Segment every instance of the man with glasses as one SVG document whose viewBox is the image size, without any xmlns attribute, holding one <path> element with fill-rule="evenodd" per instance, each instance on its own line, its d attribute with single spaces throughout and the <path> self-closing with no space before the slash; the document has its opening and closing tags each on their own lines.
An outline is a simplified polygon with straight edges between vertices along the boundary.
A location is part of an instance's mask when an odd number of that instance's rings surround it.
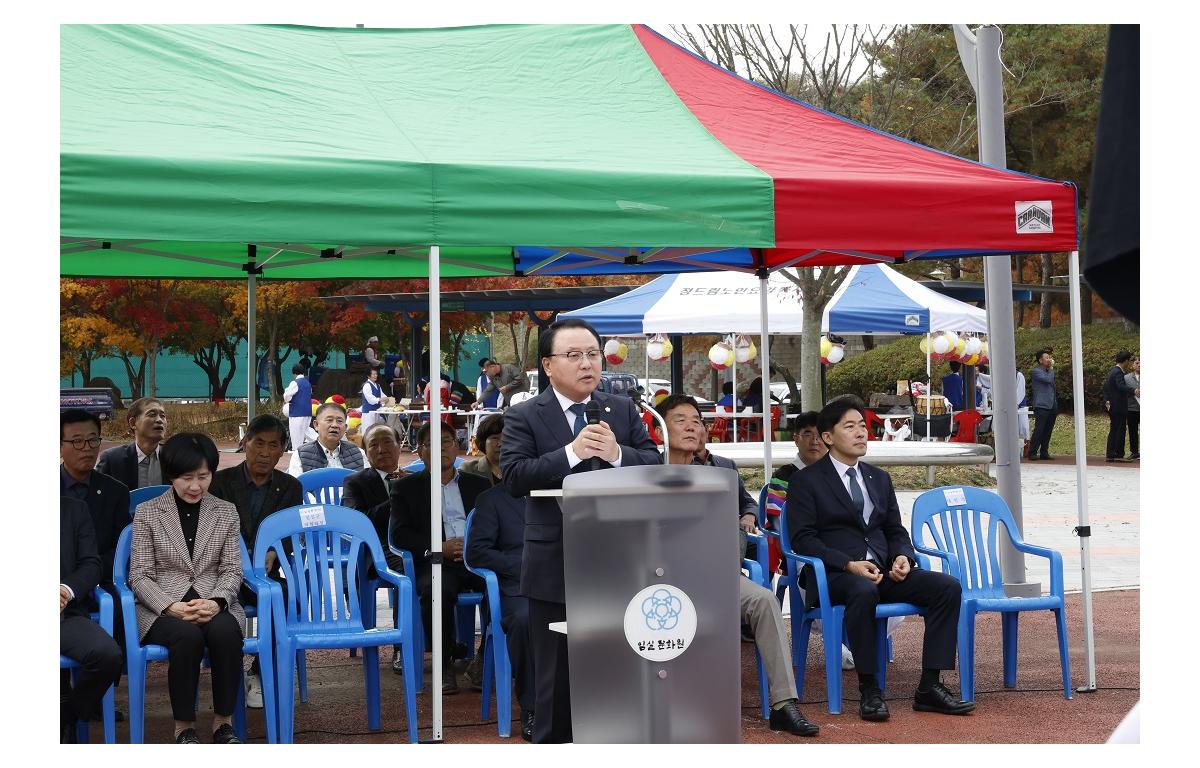
<svg viewBox="0 0 1200 768">
<path fill-rule="evenodd" d="M 163 484 L 163 476 L 159 462 L 160 446 L 166 437 L 166 411 L 162 402 L 153 398 L 140 398 L 131 403 L 126 416 L 127 422 L 134 439 L 132 443 L 107 449 L 100 454 L 96 469 L 114 478 L 131 490 L 138 488 Z"/>
<path fill-rule="evenodd" d="M 534 398 L 509 409 L 505 417 L 500 459 L 504 484 L 514 496 L 526 496 L 533 490 L 561 488 L 565 475 L 595 469 L 661 463 L 660 455 L 630 399 L 595 391 L 600 381 L 602 343 L 595 329 L 583 320 L 569 319 L 553 323 L 539 338 L 539 354 L 550 385 Z M 521 573 L 521 594 L 529 599 L 530 643 L 536 660 L 533 737 L 534 743 L 569 742 L 572 737 L 566 636 L 550 630 L 549 625 L 566 619 L 561 508 L 555 498 L 531 498 L 526 501 L 525 542 Z M 594 400 L 600 408 L 600 423 L 588 424 L 587 405 Z"/>
<path fill-rule="evenodd" d="M 86 503 L 94 529 L 96 549 L 101 561 L 99 585 L 114 597 L 114 627 L 121 627 L 121 608 L 112 579 L 114 554 L 120 534 L 131 521 L 129 506 L 129 491 L 125 484 L 94 468 L 101 441 L 99 420 L 96 415 L 80 409 L 69 409 L 60 413 L 60 495 Z M 90 610 L 98 610 L 90 596 L 80 595 L 81 602 Z M 115 632 L 117 641 L 124 648 L 124 631 Z"/>
<path fill-rule="evenodd" d="M 459 689 L 453 663 L 455 658 L 466 658 L 466 646 L 454 643 L 456 602 L 458 592 L 483 591 L 484 581 L 468 571 L 463 563 L 463 540 L 467 515 L 474 507 L 478 496 L 492 486 L 488 481 L 473 475 L 459 473 L 454 464 L 459 452 L 454 427 L 440 421 L 436 424 L 441 442 L 441 464 L 439 478 L 442 490 L 442 528 L 441 607 L 443 666 L 442 694 L 456 694 Z M 420 472 L 402 477 L 391 485 L 390 536 L 395 546 L 410 551 L 414 561 L 416 587 L 419 594 L 427 649 L 432 646 L 432 562 L 430 557 L 431 473 L 431 441 L 434 437 L 433 424 L 425 423 L 418 432 L 418 455 L 426 467 Z"/>
</svg>

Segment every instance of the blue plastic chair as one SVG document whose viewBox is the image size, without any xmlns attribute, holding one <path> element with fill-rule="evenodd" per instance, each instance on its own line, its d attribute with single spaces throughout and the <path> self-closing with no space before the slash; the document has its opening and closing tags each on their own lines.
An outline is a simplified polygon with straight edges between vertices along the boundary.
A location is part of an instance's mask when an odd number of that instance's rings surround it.
<svg viewBox="0 0 1200 768">
<path fill-rule="evenodd" d="M 417 731 L 412 606 L 412 580 L 388 569 L 373 523 L 358 510 L 335 505 L 299 505 L 275 512 L 260 523 L 252 559 L 252 573 L 264 578 L 267 549 L 275 549 L 288 589 L 286 599 L 279 584 L 270 581 L 278 692 L 278 729 L 280 743 L 292 743 L 294 732 L 293 660 L 303 649 L 362 648 L 369 729 L 378 731 L 381 726 L 378 648 L 383 645 L 401 645 L 405 683 L 405 699 L 409 741 L 417 742 Z M 381 581 L 397 586 L 398 628 L 366 628 L 358 588 L 349 588 L 361 581 L 359 554 L 365 549 L 365 559 L 373 564 Z M 285 550 L 284 540 L 291 542 L 291 554 Z M 329 575 L 332 569 L 334 583 L 331 587 Z"/>
<path fill-rule="evenodd" d="M 813 622 L 820 620 L 824 648 L 828 709 L 831 714 L 841 714 L 842 696 L 841 648 L 844 638 L 844 605 L 831 605 L 824 563 L 820 558 L 800 555 L 792 549 L 785 513 L 778 517 L 782 548 L 785 559 L 789 561 L 789 570 L 798 576 L 804 565 L 813 568 L 818 594 L 818 606 L 806 610 L 799 598 L 799 589 L 793 589 L 792 610 L 794 664 L 798 692 L 803 696 L 809 635 Z M 877 681 L 881 690 L 886 690 L 886 673 L 890 653 L 887 626 L 889 618 L 912 615 L 924 615 L 924 609 L 908 603 L 879 603 L 876 608 Z M 927 562 L 918 555 L 920 567 L 928 568 Z"/>
<path fill-rule="evenodd" d="M 962 698 L 966 701 L 974 700 L 974 667 L 976 614 L 983 611 L 1001 612 L 1002 620 L 1003 675 L 1005 688 L 1016 688 L 1019 611 L 1050 610 L 1055 616 L 1064 694 L 1067 699 L 1072 699 L 1069 651 L 1065 615 L 1062 557 L 1056 550 L 1024 543 L 1007 505 L 999 494 L 978 488 L 954 486 L 932 489 L 920 495 L 914 505 L 911 527 L 916 550 L 940 559 L 943 569 L 956 577 L 962 585 L 962 604 L 958 632 L 958 644 Z M 1037 597 L 1008 597 L 1005 592 L 999 561 L 998 530 L 1003 525 L 1016 550 L 1047 558 L 1050 565 L 1050 594 Z M 952 492 L 961 492 L 966 503 L 950 505 L 945 497 Z"/>
<path fill-rule="evenodd" d="M 424 462 L 418 458 L 407 464 L 401 468 L 404 472 L 413 473 L 424 471 L 425 467 Z M 454 465 L 456 468 L 461 466 L 464 460 L 461 455 L 456 457 Z"/>
<path fill-rule="evenodd" d="M 122 531 L 114 555 L 113 580 L 121 600 L 126 646 L 129 703 L 130 743 L 144 743 L 144 713 L 146 668 L 150 661 L 168 661 L 167 647 L 155 644 L 141 644 L 139 637 L 134 595 L 128 583 L 129 563 L 132 539 L 132 524 Z M 271 624 L 270 613 L 271 607 L 269 586 L 261 579 L 247 572 L 246 545 L 242 541 L 243 582 L 258 595 L 259 605 L 257 609 L 259 636 L 243 639 L 243 653 L 259 654 L 263 683 L 264 712 L 268 743 L 277 743 L 275 679 L 269 671 L 273 669 L 271 644 L 261 638 L 264 626 Z M 240 738 L 246 739 L 244 678 L 239 686 L 233 721 L 233 725 Z"/>
<path fill-rule="evenodd" d="M 92 594 L 99 607 L 98 613 L 91 614 L 92 620 L 97 622 L 112 637 L 114 632 L 114 615 L 113 600 L 109 593 L 97 586 L 93 588 Z M 115 699 L 114 686 L 109 686 L 101 701 L 102 720 L 105 743 L 112 744 L 116 742 Z M 77 742 L 82 744 L 90 741 L 88 721 L 79 720 L 76 727 Z M 73 659 L 60 654 L 60 669 L 70 669 L 74 680 L 81 665 Z"/>
<path fill-rule="evenodd" d="M 464 537 L 464 564 L 468 571 L 484 579 L 490 621 L 484 636 L 484 673 L 480 717 L 483 721 L 488 719 L 493 688 L 496 695 L 496 704 L 498 735 L 503 738 L 511 737 L 512 705 L 512 669 L 507 647 L 506 635 L 501 624 L 501 599 L 498 578 L 492 569 L 471 566 L 466 556 L 469 546 L 475 510 L 468 515 Z"/>
<path fill-rule="evenodd" d="M 131 490 L 129 494 L 129 512 L 131 518 L 137 506 L 144 502 L 155 498 L 170 490 L 171 486 L 167 485 L 156 485 L 154 486 L 148 486 Z"/>
<path fill-rule="evenodd" d="M 301 483 L 307 504 L 341 505 L 343 486 L 345 478 L 354 472 L 350 469 L 337 467 L 325 467 L 302 472 L 297 478 Z"/>
</svg>

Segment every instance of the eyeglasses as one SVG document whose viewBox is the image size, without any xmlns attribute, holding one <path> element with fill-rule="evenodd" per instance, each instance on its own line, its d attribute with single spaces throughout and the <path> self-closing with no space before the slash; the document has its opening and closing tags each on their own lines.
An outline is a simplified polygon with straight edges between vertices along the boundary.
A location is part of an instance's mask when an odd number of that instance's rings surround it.
<svg viewBox="0 0 1200 768">
<path fill-rule="evenodd" d="M 593 349 L 585 352 L 576 350 L 564 353 L 552 353 L 548 356 L 555 357 L 562 357 L 571 363 L 578 364 L 586 357 L 590 363 L 597 363 L 601 360 L 602 352 L 598 349 Z"/>
<path fill-rule="evenodd" d="M 75 450 L 82 450 L 85 446 L 91 448 L 96 448 L 100 446 L 102 439 L 99 435 L 88 438 L 75 438 L 71 440 L 61 440 L 61 442 L 70 444 Z"/>
<path fill-rule="evenodd" d="M 457 447 L 457 440 L 455 439 L 448 438 L 441 441 L 440 442 L 443 448 L 452 448 Z M 419 445 L 420 449 L 428 450 L 432 445 L 428 442 L 424 442 Z"/>
</svg>

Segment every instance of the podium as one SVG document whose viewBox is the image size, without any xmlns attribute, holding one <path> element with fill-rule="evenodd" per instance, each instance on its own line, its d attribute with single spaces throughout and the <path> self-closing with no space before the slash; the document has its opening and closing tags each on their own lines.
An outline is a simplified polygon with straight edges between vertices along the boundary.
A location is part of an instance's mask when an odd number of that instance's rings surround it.
<svg viewBox="0 0 1200 768">
<path fill-rule="evenodd" d="M 707 466 L 659 465 L 626 467 L 570 475 L 564 479 L 562 497 L 566 609 L 573 738 L 576 743 L 737 743 L 740 739 L 740 703 L 739 570 L 740 558 L 737 521 L 737 477 L 731 470 Z"/>
</svg>

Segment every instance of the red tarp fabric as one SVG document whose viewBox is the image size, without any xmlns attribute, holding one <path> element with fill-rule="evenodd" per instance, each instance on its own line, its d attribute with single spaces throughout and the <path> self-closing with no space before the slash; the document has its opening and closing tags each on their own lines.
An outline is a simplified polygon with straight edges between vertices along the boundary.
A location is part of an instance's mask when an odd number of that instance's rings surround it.
<svg viewBox="0 0 1200 768">
<path fill-rule="evenodd" d="M 814 250 L 867 253 L 890 257 L 927 255 L 923 251 L 1012 252 L 1063 252 L 1077 249 L 1075 186 L 988 167 L 900 139 L 816 109 L 744 80 L 686 51 L 645 26 L 635 25 L 634 31 L 666 81 L 707 130 L 729 149 L 774 178 L 776 249 L 764 251 L 768 265 L 782 264 Z M 1053 232 L 1018 233 L 1018 203 L 1035 202 L 1052 216 Z M 847 264 L 854 259 L 829 259 L 826 253 L 819 262 Z M 1039 229 L 1038 222 L 1023 221 L 1026 229 Z"/>
</svg>

